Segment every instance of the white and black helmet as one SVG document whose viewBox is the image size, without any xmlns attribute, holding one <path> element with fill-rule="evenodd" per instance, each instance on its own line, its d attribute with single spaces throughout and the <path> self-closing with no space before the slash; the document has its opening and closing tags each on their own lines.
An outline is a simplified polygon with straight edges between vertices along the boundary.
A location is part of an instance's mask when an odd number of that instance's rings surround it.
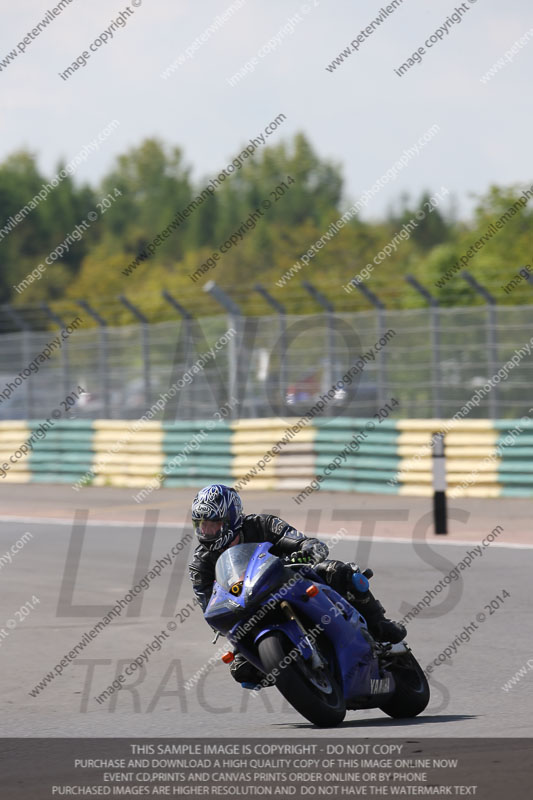
<svg viewBox="0 0 533 800">
<path fill-rule="evenodd" d="M 192 519 L 196 534 L 200 543 L 210 550 L 215 551 L 221 551 L 231 543 L 243 525 L 243 509 L 240 497 L 236 490 L 222 484 L 212 484 L 201 489 L 193 500 L 192 507 Z M 220 522 L 220 527 L 215 531 L 207 531 L 204 522 Z"/>
</svg>

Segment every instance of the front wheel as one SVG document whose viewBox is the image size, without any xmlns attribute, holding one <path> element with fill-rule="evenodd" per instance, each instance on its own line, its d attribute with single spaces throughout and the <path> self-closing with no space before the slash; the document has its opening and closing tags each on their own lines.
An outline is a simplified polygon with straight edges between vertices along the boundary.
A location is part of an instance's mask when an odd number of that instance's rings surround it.
<svg viewBox="0 0 533 800">
<path fill-rule="evenodd" d="M 323 667 L 319 669 L 313 668 L 299 653 L 286 636 L 278 632 L 274 632 L 264 637 L 259 643 L 258 650 L 265 672 L 272 677 L 272 682 L 292 706 L 304 717 L 317 726 L 330 727 L 340 724 L 345 717 L 346 707 L 341 689 L 327 668 Z"/>
<path fill-rule="evenodd" d="M 425 674 L 412 653 L 408 652 L 397 659 L 388 669 L 393 675 L 396 685 L 396 689 L 391 699 L 379 707 L 392 718 L 412 718 L 421 713 L 426 707 L 430 698 L 430 689 Z"/>
</svg>

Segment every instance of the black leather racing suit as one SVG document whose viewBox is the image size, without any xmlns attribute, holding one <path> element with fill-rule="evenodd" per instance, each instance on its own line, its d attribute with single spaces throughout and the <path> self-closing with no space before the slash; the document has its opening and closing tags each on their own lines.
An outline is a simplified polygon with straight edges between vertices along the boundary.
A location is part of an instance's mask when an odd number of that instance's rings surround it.
<svg viewBox="0 0 533 800">
<path fill-rule="evenodd" d="M 240 543 L 259 543 L 268 541 L 275 545 L 272 551 L 274 555 L 287 555 L 300 550 L 305 543 L 321 544 L 318 539 L 307 537 L 284 521 L 276 516 L 263 514 L 245 515 L 241 531 L 241 538 Z M 212 552 L 200 544 L 195 550 L 193 559 L 189 567 L 189 573 L 193 586 L 193 590 L 204 611 L 210 599 L 215 579 L 215 563 L 222 552 Z M 342 593 L 343 592 L 347 566 L 341 561 L 328 560 L 313 566 L 314 570 L 326 583 Z"/>
</svg>

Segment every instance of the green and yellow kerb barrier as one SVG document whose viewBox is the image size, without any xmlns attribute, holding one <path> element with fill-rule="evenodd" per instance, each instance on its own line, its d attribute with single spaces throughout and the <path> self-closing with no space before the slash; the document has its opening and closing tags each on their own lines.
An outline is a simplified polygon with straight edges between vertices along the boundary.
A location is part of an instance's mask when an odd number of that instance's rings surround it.
<svg viewBox="0 0 533 800">
<path fill-rule="evenodd" d="M 141 491 L 145 487 L 200 487 L 213 481 L 235 486 L 240 490 L 285 490 L 300 494 L 311 485 L 326 490 L 432 496 L 431 436 L 436 432 L 445 432 L 447 486 L 449 497 L 533 497 L 533 422 L 529 420 L 471 420 L 413 419 L 373 421 L 342 417 L 302 423 L 299 419 L 245 419 L 236 421 L 210 420 L 169 422 L 120 420 L 59 420 L 44 430 L 42 420 L 0 422 L 0 480 L 6 483 L 70 483 L 78 492 L 86 485 L 128 487 Z"/>
</svg>

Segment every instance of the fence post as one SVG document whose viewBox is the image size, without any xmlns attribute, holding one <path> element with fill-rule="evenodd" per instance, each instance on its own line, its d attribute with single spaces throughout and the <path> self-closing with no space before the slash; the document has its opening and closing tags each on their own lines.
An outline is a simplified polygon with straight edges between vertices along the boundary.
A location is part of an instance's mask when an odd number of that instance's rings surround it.
<svg viewBox="0 0 533 800">
<path fill-rule="evenodd" d="M 31 350 L 31 335 L 32 329 L 21 314 L 9 305 L 5 305 L 4 308 L 7 314 L 12 320 L 22 331 L 22 352 L 25 365 L 31 362 L 33 357 Z M 26 381 L 25 404 L 25 413 L 27 418 L 31 419 L 33 411 L 33 390 L 32 379 L 31 377 Z"/>
<path fill-rule="evenodd" d="M 229 397 L 226 398 L 226 401 L 237 396 L 237 384 L 241 375 L 237 358 L 237 344 L 236 340 L 241 340 L 242 336 L 242 312 L 239 306 L 216 284 L 214 280 L 210 280 L 203 286 L 203 290 L 211 295 L 228 313 L 228 319 L 229 327 L 233 327 L 238 333 L 237 337 L 232 337 L 228 344 Z M 239 414 L 239 408 L 231 406 L 231 418 L 238 418 Z M 241 352 L 243 352 L 246 342 L 241 342 Z M 248 362 L 243 353 L 242 362 Z M 245 392 L 243 391 L 241 396 L 245 401 Z M 248 366 L 247 363 L 242 366 Z"/>
<path fill-rule="evenodd" d="M 136 318 L 141 324 L 142 346 L 145 399 L 146 406 L 149 407 L 151 403 L 151 372 L 150 349 L 149 326 L 149 321 L 141 311 L 123 295 L 119 295 L 119 300 Z"/>
<path fill-rule="evenodd" d="M 376 309 L 377 333 L 379 339 L 385 332 L 385 320 L 386 308 L 383 302 L 365 285 L 363 281 L 358 281 L 355 285 L 358 290 L 373 304 Z M 386 381 L 386 353 L 385 348 L 382 348 L 378 355 L 377 361 L 378 367 L 377 371 L 378 379 L 378 400 L 379 408 L 383 408 L 386 401 L 385 389 Z"/>
<path fill-rule="evenodd" d="M 108 358 L 107 322 L 100 316 L 98 312 L 91 307 L 87 301 L 83 300 L 78 300 L 78 305 L 86 311 L 99 325 L 100 350 L 99 363 L 99 372 L 103 390 L 104 406 L 104 414 L 105 418 L 111 419 L 111 411 Z"/>
<path fill-rule="evenodd" d="M 334 380 L 332 375 L 336 374 L 336 364 L 334 344 L 334 334 L 333 317 L 335 309 L 332 303 L 315 287 L 309 281 L 302 281 L 301 285 L 305 288 L 314 300 L 324 309 L 326 317 L 328 334 L 327 333 L 328 353 L 328 358 L 326 364 L 326 386 L 321 388 L 327 392 L 333 385 Z M 332 416 L 334 412 L 333 403 L 327 403 L 324 412 L 324 416 Z"/>
<path fill-rule="evenodd" d="M 406 281 L 429 303 L 430 309 L 430 321 L 431 335 L 432 357 L 432 405 L 434 417 L 440 418 L 442 413 L 440 395 L 440 330 L 439 303 L 426 288 L 422 286 L 414 276 L 407 274 Z"/>
<path fill-rule="evenodd" d="M 63 377 L 64 395 L 66 398 L 72 388 L 70 381 L 70 370 L 69 347 L 68 339 L 64 339 L 62 344 L 61 351 L 62 357 Z M 46 302 L 41 303 L 41 307 L 50 318 L 53 321 L 62 329 L 66 328 L 65 322 L 49 307 Z"/>
<path fill-rule="evenodd" d="M 273 297 L 260 283 L 255 283 L 254 288 L 279 315 L 280 345 L 280 352 L 281 360 L 278 386 L 280 399 L 280 411 L 286 412 L 287 408 L 287 391 L 288 387 L 287 372 L 287 333 L 286 310 L 285 306 Z"/>
<path fill-rule="evenodd" d="M 184 334 L 185 345 L 184 360 L 186 365 L 189 364 L 190 352 L 190 348 L 192 340 L 192 316 L 189 311 L 176 300 L 167 290 L 162 290 L 162 297 L 179 313 L 182 318 L 182 324 L 184 327 Z M 197 404 L 192 401 L 189 406 L 190 419 L 196 419 Z M 167 409 L 172 413 L 173 408 L 173 404 L 166 404 L 163 416 L 163 420 L 168 420 Z M 176 413 L 174 407 L 174 415 Z"/>
<path fill-rule="evenodd" d="M 496 316 L 496 301 L 493 295 L 472 276 L 467 270 L 463 270 L 461 275 L 467 282 L 485 301 L 487 305 L 487 320 L 486 331 L 487 353 L 487 361 L 491 375 L 494 376 L 497 367 Z M 499 388 L 496 384 L 491 390 L 489 394 L 489 411 L 491 419 L 497 419 L 499 411 Z"/>
</svg>

